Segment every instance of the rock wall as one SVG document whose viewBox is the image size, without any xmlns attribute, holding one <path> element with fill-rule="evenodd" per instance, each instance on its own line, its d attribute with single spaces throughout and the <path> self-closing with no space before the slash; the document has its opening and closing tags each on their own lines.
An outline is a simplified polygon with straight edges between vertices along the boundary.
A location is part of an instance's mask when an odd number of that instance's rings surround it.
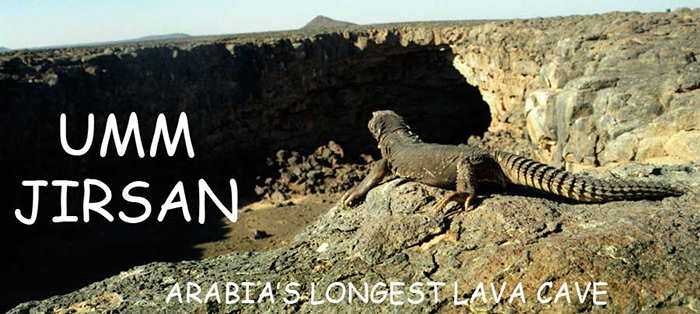
<svg viewBox="0 0 700 314">
<path fill-rule="evenodd" d="M 698 75 L 700 46 L 699 24 L 700 10 L 680 9 L 674 12 L 650 14 L 630 13 L 611 13 L 601 15 L 497 22 L 466 29 L 442 29 L 441 35 L 451 46 L 456 55 L 454 64 L 471 85 L 478 86 L 494 117 L 491 128 L 523 128 L 540 160 L 558 165 L 589 167 L 633 161 L 663 162 L 680 162 L 700 159 L 700 80 Z"/>
</svg>

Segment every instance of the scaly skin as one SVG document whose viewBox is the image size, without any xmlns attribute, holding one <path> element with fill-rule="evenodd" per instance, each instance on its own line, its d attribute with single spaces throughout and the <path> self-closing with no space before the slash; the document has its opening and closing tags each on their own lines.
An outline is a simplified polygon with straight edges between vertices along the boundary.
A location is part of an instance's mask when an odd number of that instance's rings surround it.
<svg viewBox="0 0 700 314">
<path fill-rule="evenodd" d="M 340 203 L 344 206 L 350 206 L 354 201 L 364 197 L 369 190 L 380 183 L 383 177 L 390 172 L 406 180 L 416 181 L 432 186 L 455 190 L 436 203 L 435 210 L 441 210 L 451 201 L 464 202 L 465 209 L 471 209 L 470 204 L 477 195 L 478 182 L 491 182 L 503 185 L 512 184 L 522 185 L 580 201 L 591 202 L 602 202 L 627 199 L 626 200 L 683 195 L 682 191 L 672 187 L 660 184 L 628 181 L 606 181 L 584 176 L 576 175 L 511 153 L 485 150 L 472 147 L 424 143 L 410 129 L 405 123 L 402 117 L 392 111 L 376 111 L 367 125 L 377 141 L 383 157 L 360 184 L 343 195 Z"/>
</svg>

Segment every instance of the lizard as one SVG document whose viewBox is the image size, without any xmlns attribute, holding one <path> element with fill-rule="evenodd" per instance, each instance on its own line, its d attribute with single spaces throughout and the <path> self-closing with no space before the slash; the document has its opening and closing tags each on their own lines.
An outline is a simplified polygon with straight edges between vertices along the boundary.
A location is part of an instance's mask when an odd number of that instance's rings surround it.
<svg viewBox="0 0 700 314">
<path fill-rule="evenodd" d="M 583 202 L 605 202 L 617 200 L 630 200 L 683 195 L 682 190 L 662 184 L 620 180 L 610 181 L 575 174 L 511 153 L 463 145 L 450 145 L 426 143 L 414 134 L 401 116 L 390 110 L 374 111 L 368 124 L 368 128 L 377 142 L 382 157 L 373 167 L 365 178 L 341 197 L 341 206 L 348 207 L 355 201 L 362 198 L 390 172 L 407 181 L 415 181 L 431 186 L 452 190 L 434 205 L 435 210 L 442 211 L 450 201 L 463 202 L 465 210 L 472 210 L 473 202 L 478 195 L 478 187 L 481 182 L 495 183 L 505 187 L 509 184 L 513 184 L 525 186 Z"/>
</svg>

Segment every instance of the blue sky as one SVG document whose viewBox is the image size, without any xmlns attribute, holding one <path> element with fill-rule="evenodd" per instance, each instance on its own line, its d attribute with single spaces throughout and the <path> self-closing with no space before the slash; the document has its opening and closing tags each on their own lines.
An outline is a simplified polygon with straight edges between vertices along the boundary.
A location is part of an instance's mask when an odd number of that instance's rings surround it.
<svg viewBox="0 0 700 314">
<path fill-rule="evenodd" d="M 601 13 L 612 11 L 663 11 L 667 8 L 698 7 L 699 0 L 672 0 L 668 1 L 650 0 L 586 0 L 582 1 L 554 0 L 535 1 L 529 0 L 476 1 L 462 0 L 423 1 L 419 0 L 361 0 L 336 2 L 320 0 L 286 0 L 282 1 L 262 0 L 237 1 L 211 0 L 192 1 L 178 0 L 129 0 L 115 1 L 93 0 L 0 0 L 0 45 L 16 49 L 22 48 L 126 39 L 152 35 L 180 32 L 195 35 L 225 34 L 274 30 L 297 29 L 317 15 L 323 15 L 360 24 L 434 20 L 501 19 Z"/>
</svg>

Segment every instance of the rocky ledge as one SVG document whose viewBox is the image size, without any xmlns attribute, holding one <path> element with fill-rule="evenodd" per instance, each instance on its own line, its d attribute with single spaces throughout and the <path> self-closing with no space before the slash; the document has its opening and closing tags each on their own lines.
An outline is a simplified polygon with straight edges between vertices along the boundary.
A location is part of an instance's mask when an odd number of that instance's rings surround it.
<svg viewBox="0 0 700 314">
<path fill-rule="evenodd" d="M 234 253 L 205 260 L 174 263 L 154 263 L 134 268 L 66 295 L 21 304 L 9 313 L 70 313 L 74 312 L 157 313 L 324 312 L 370 313 L 449 313 L 465 311 L 503 313 L 534 312 L 570 313 L 589 312 L 700 312 L 700 286 L 698 280 L 700 253 L 700 164 L 663 167 L 632 165 L 594 175 L 681 183 L 691 188 L 685 196 L 653 201 L 624 201 L 601 204 L 580 204 L 540 195 L 524 189 L 509 189 L 483 198 L 476 210 L 447 217 L 432 210 L 432 206 L 446 191 L 415 183 L 390 180 L 372 190 L 359 206 L 349 209 L 334 207 L 295 239 L 294 244 L 271 252 L 255 253 Z M 423 289 L 427 300 L 417 305 L 405 304 L 399 307 L 386 301 L 380 305 L 355 302 L 313 304 L 310 284 L 315 284 L 314 302 L 324 299 L 325 289 L 333 282 L 356 285 L 397 282 L 443 282 L 447 284 L 434 300 L 431 290 Z M 250 293 L 251 304 L 242 304 L 243 291 L 237 304 L 226 304 L 226 282 L 255 284 Z M 585 284 L 605 281 L 604 295 L 597 300 L 607 305 L 593 305 L 591 290 L 583 303 L 578 302 L 575 286 L 578 282 L 582 294 Z M 216 282 L 220 303 L 212 295 L 205 304 L 186 299 L 187 282 L 196 283 L 203 291 L 197 296 L 202 300 Z M 553 285 L 542 292 L 543 298 L 554 297 L 566 282 L 571 305 L 562 297 L 555 303 L 543 304 L 536 300 L 537 289 L 548 281 Z M 476 293 L 480 282 L 486 285 L 486 304 L 478 296 L 473 304 L 455 306 L 453 282 L 458 282 L 457 299 L 463 302 Z M 290 282 L 299 282 L 300 297 L 296 303 L 286 304 L 282 298 L 294 299 L 282 289 Z M 503 301 L 496 303 L 491 296 L 490 282 L 499 288 L 506 284 Z M 506 301 L 518 283 L 522 283 L 526 303 L 518 297 L 511 303 Z M 165 303 L 175 284 L 181 285 L 183 304 L 175 297 Z M 262 296 L 266 282 L 271 282 L 275 301 Z M 339 299 L 339 292 L 334 290 L 330 297 Z"/>
</svg>

